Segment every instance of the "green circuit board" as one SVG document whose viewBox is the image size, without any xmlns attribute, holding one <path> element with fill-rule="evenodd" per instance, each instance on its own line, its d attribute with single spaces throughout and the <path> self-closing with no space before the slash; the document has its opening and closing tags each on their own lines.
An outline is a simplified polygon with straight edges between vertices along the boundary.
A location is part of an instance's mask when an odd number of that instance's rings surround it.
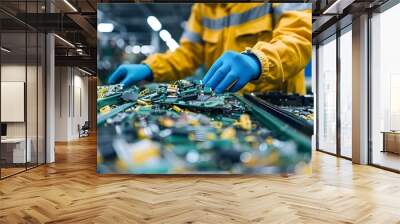
<svg viewBox="0 0 400 224">
<path fill-rule="evenodd" d="M 173 174 L 219 173 L 268 173 L 293 172 L 302 167 L 307 166 L 311 156 L 310 139 L 298 133 L 277 119 L 261 110 L 240 96 L 231 93 L 215 94 L 210 88 L 204 87 L 200 80 L 192 81 L 180 80 L 173 83 L 152 84 L 141 87 L 134 86 L 124 89 L 124 85 L 99 86 L 97 106 L 98 112 L 98 173 Z"/>
</svg>

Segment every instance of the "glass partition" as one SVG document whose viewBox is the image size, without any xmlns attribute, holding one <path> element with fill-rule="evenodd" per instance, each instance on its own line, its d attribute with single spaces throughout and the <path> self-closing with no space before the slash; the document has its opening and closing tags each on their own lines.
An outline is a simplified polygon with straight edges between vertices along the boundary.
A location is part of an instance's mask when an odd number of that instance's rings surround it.
<svg viewBox="0 0 400 224">
<path fill-rule="evenodd" d="M 381 13 L 373 15 L 371 22 L 372 45 L 371 54 L 372 63 L 371 82 L 370 115 L 372 123 L 370 127 L 371 139 L 372 142 L 371 159 L 372 164 L 395 170 L 400 171 L 400 102 L 399 98 L 400 92 L 400 69 L 398 57 L 400 50 L 399 40 L 400 34 L 396 28 L 400 19 L 400 3 L 393 7 Z"/>
<path fill-rule="evenodd" d="M 45 116 L 45 103 L 46 95 L 45 97 L 46 91 L 45 92 L 46 85 L 45 83 L 46 79 L 45 72 L 46 58 L 45 45 L 46 43 L 45 34 L 41 33 L 38 33 L 38 56 L 37 73 L 38 71 L 37 78 L 37 136 L 37 161 L 39 165 L 45 163 L 46 159 L 46 153 L 45 148 L 46 150 L 45 139 L 45 123 L 46 125 Z"/>
<path fill-rule="evenodd" d="M 26 37 L 26 32 L 2 32 L 1 37 L 2 54 L 1 59 L 1 107 L 1 124 L 2 128 L 1 149 L 2 168 L 1 173 L 2 177 L 6 177 L 25 170 L 27 162 L 31 162 L 31 152 L 30 143 L 27 144 L 27 126 L 26 111 L 27 69 L 26 62 L 27 58 Z"/>
<path fill-rule="evenodd" d="M 45 50 L 44 52 L 45 37 L 43 33 L 33 28 L 27 27 L 27 50 L 28 54 L 27 67 L 27 141 L 31 148 L 31 162 L 27 163 L 28 168 L 36 166 L 44 162 L 44 141 L 43 137 L 44 131 L 44 101 L 45 97 L 43 93 L 45 88 L 43 76 L 43 67 L 45 63 Z M 26 11 L 29 13 L 40 13 L 44 12 L 45 1 L 33 1 L 28 3 Z M 32 20 L 38 20 L 39 16 L 34 16 Z M 39 23 L 39 21 L 34 21 L 35 23 Z"/>
<path fill-rule="evenodd" d="M 352 156 L 352 34 L 351 25 L 342 31 L 340 38 L 340 155 L 349 158 L 353 157 Z"/>
<path fill-rule="evenodd" d="M 317 54 L 318 60 L 318 93 L 317 97 L 318 105 L 318 146 L 317 144 L 319 150 L 336 154 L 336 78 L 337 74 L 336 67 L 336 36 L 333 36 L 323 43 L 319 45 Z"/>
<path fill-rule="evenodd" d="M 46 44 L 45 35 L 35 28 L 23 22 L 26 18 L 26 13 L 39 13 L 43 11 L 44 1 L 0 1 L 0 7 L 16 10 L 12 13 L 4 13 L 4 11 L 0 11 L 0 45 L 1 49 L 0 66 L 0 91 L 1 89 L 0 106 L 1 135 L 0 154 L 0 177 L 1 179 L 39 165 L 45 163 L 45 67 L 44 68 L 46 58 L 45 45 Z"/>
<path fill-rule="evenodd" d="M 37 151 L 38 147 L 37 135 L 38 119 L 38 108 L 37 106 L 38 90 L 37 86 L 38 82 L 38 65 L 37 67 L 38 59 L 37 55 L 38 51 L 37 44 L 38 46 L 38 36 L 36 32 L 27 32 L 27 49 L 28 54 L 27 69 L 27 89 L 26 100 L 27 108 L 26 106 L 27 114 L 27 141 L 28 143 L 27 150 L 31 151 L 30 156 L 30 160 L 27 164 L 28 168 L 32 167 L 37 165 L 37 161 L 38 155 Z"/>
</svg>

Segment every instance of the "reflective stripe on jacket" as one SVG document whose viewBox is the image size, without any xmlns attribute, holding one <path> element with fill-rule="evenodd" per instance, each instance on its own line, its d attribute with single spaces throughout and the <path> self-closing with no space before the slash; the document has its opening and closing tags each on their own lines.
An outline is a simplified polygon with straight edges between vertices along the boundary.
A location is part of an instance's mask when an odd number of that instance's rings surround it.
<svg viewBox="0 0 400 224">
<path fill-rule="evenodd" d="M 305 90 L 304 69 L 311 57 L 312 20 L 311 3 L 206 3 L 198 3 L 193 5 L 191 15 L 180 41 L 180 47 L 173 52 L 169 52 L 162 54 L 155 54 L 143 61 L 151 67 L 155 81 L 167 81 L 179 79 L 192 74 L 200 65 L 204 64 L 206 69 L 210 68 L 214 61 L 226 51 L 230 50 L 241 52 L 248 48 L 258 57 L 262 65 L 262 72 L 259 79 L 251 82 L 243 88 L 243 92 L 257 91 L 261 92 L 276 91 L 304 94 Z"/>
</svg>

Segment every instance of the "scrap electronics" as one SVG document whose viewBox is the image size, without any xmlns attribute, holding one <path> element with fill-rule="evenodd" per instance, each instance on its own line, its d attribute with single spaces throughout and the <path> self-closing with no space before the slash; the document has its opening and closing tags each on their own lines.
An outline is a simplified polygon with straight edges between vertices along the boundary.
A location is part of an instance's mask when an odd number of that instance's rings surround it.
<svg viewBox="0 0 400 224">
<path fill-rule="evenodd" d="M 197 80 L 193 81 L 180 80 L 170 84 L 149 84 L 140 88 L 136 86 L 125 88 L 121 84 L 98 87 L 98 98 L 97 102 L 98 116 L 98 173 L 136 173 L 140 174 L 157 173 L 169 173 L 173 174 L 188 173 L 267 173 L 290 172 L 307 169 L 311 156 L 310 136 L 305 135 L 241 96 L 236 94 L 229 93 L 217 94 Z"/>
</svg>

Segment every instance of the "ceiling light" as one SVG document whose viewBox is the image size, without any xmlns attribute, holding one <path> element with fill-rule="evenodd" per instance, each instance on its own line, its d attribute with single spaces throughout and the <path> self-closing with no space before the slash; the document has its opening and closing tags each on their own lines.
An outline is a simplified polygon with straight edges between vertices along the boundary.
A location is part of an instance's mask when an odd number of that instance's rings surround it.
<svg viewBox="0 0 400 224">
<path fill-rule="evenodd" d="M 137 54 L 139 54 L 141 50 L 141 47 L 139 45 L 135 45 L 134 47 L 133 45 L 132 52 L 132 53 Z"/>
<path fill-rule="evenodd" d="M 114 25 L 111 23 L 99 23 L 97 27 L 98 31 L 101 32 L 108 33 L 113 31 L 114 29 Z"/>
<path fill-rule="evenodd" d="M 154 16 L 150 16 L 147 18 L 147 22 L 151 28 L 155 31 L 159 31 L 162 27 L 162 26 L 159 20 Z"/>
<path fill-rule="evenodd" d="M 125 41 L 121 38 L 119 38 L 116 42 L 116 44 L 119 48 L 123 48 L 125 45 Z"/>
<path fill-rule="evenodd" d="M 83 49 L 78 48 L 77 50 L 76 48 L 76 52 L 80 55 L 83 55 L 84 54 Z"/>
<path fill-rule="evenodd" d="M 125 47 L 125 53 L 128 54 L 132 53 L 132 46 L 129 45 Z"/>
<path fill-rule="evenodd" d="M 143 45 L 141 48 L 141 53 L 145 55 L 151 54 L 154 50 L 153 46 L 149 45 Z"/>
<path fill-rule="evenodd" d="M 75 48 L 75 45 L 74 45 L 70 42 L 60 36 L 56 34 L 53 35 L 62 41 L 66 44 L 73 48 Z"/>
<path fill-rule="evenodd" d="M 67 0 L 63 0 L 65 4 L 67 4 L 73 11 L 78 12 L 78 10 Z"/>
<path fill-rule="evenodd" d="M 170 38 L 167 42 L 166 40 L 166 43 L 168 47 L 171 51 L 175 51 L 179 46 L 179 45 L 175 40 L 171 38 L 171 40 Z"/>
<path fill-rule="evenodd" d="M 346 8 L 354 2 L 354 0 L 337 0 L 325 10 L 324 11 L 322 14 L 326 15 L 329 14 L 342 14 L 344 9 Z"/>
<path fill-rule="evenodd" d="M 12 51 L 6 48 L 2 47 L 0 48 L 2 52 L 3 51 L 7 53 L 10 53 Z"/>
<path fill-rule="evenodd" d="M 78 71 L 79 70 L 84 73 L 91 76 L 92 74 L 89 72 L 78 67 Z"/>
<path fill-rule="evenodd" d="M 160 31 L 159 35 L 162 40 L 166 42 L 170 39 L 172 38 L 170 33 L 166 30 L 165 29 Z"/>
</svg>

